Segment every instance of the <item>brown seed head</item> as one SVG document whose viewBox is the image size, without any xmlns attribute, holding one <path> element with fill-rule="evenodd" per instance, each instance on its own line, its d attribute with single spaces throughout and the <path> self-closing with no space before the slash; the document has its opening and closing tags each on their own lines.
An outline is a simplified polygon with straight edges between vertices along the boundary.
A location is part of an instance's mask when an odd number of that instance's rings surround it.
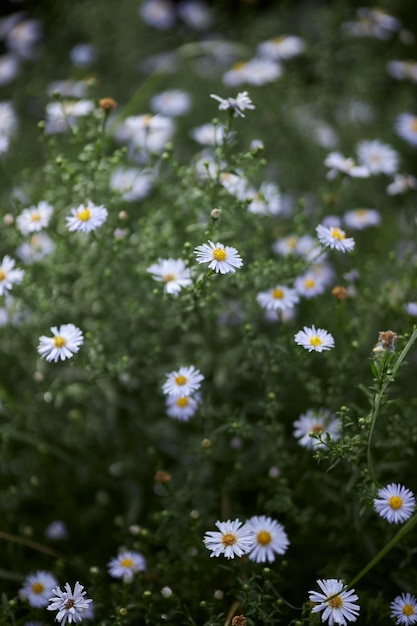
<svg viewBox="0 0 417 626">
<path fill-rule="evenodd" d="M 341 286 L 335 286 L 332 290 L 332 294 L 336 299 L 340 301 L 345 299 L 348 295 L 347 289 L 345 287 Z"/>
<path fill-rule="evenodd" d="M 231 623 L 232 625 L 233 626 L 247 626 L 247 620 L 245 616 L 243 615 L 237 615 L 239 616 L 234 616 Z"/>
<path fill-rule="evenodd" d="M 163 470 L 157 470 L 154 476 L 154 482 L 160 484 L 167 483 L 171 481 L 171 475 L 167 472 Z"/>
<path fill-rule="evenodd" d="M 117 102 L 112 98 L 111 97 L 107 97 L 99 100 L 99 107 L 103 109 L 105 111 L 110 111 L 117 107 Z"/>
</svg>

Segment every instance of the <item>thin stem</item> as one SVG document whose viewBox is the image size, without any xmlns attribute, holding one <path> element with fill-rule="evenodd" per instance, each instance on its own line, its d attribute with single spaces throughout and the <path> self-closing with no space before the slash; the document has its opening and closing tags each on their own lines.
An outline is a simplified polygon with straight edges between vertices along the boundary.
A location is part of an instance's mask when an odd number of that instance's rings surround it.
<svg viewBox="0 0 417 626">
<path fill-rule="evenodd" d="M 394 379 L 400 367 L 417 338 L 417 329 L 416 327 L 406 345 L 398 357 L 393 367 L 387 374 L 386 378 L 380 387 L 374 398 L 374 404 L 372 414 L 372 420 L 367 443 L 367 461 L 368 469 L 371 479 L 377 487 L 381 486 L 376 478 L 373 467 L 371 451 L 371 444 L 377 420 L 380 410 L 382 401 L 386 393 L 388 387 Z"/>
<path fill-rule="evenodd" d="M 14 535 L 4 531 L 0 531 L 0 539 L 5 539 L 5 540 L 25 546 L 37 551 L 47 554 L 56 558 L 65 559 L 65 555 L 62 554 L 48 547 L 38 543 L 25 538 Z"/>
<path fill-rule="evenodd" d="M 415 513 L 387 544 L 380 551 L 353 579 L 347 586 L 346 589 L 351 588 L 355 584 L 377 564 L 410 530 L 414 527 L 417 522 L 417 513 Z"/>
</svg>

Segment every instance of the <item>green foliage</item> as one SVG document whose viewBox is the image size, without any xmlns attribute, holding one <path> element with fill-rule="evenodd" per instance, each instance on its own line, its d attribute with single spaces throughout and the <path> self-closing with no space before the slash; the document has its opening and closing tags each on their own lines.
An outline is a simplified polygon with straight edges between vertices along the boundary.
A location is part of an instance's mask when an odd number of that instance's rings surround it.
<svg viewBox="0 0 417 626">
<path fill-rule="evenodd" d="M 308 6 L 307 14 L 291 2 L 264 10 L 254 21 L 244 15 L 233 25 L 218 6 L 214 14 L 222 28 L 210 50 L 209 39 L 182 24 L 166 32 L 157 32 L 138 18 L 136 2 L 77 1 L 54 7 L 45 23 L 45 42 L 37 60 L 25 63 L 14 89 L 4 86 L 4 100 L 12 99 L 21 125 L 0 165 L 4 168 L 2 254 L 13 258 L 25 277 L 1 298 L 0 433 L 1 597 L 0 624 L 53 623 L 54 613 L 31 606 L 18 593 L 30 572 L 52 571 L 61 585 L 81 581 L 94 601 L 94 617 L 85 623 L 108 626 L 179 624 L 229 626 L 236 615 L 245 615 L 248 626 L 319 624 L 319 616 L 311 614 L 308 593 L 320 578 L 336 578 L 355 586 L 361 608 L 360 624 L 391 624 L 389 604 L 400 592 L 415 592 L 414 517 L 399 531 L 376 513 L 372 503 L 382 485 L 399 482 L 415 492 L 416 400 L 414 391 L 416 331 L 405 304 L 416 299 L 415 190 L 396 196 L 387 195 L 388 175 L 327 178 L 323 161 L 332 149 L 319 133 L 334 132 L 341 153 L 352 156 L 359 141 L 377 139 L 394 147 L 400 155 L 401 171 L 415 173 L 414 152 L 394 131 L 395 117 L 413 106 L 413 83 L 393 80 L 386 71 L 387 61 L 405 57 L 408 49 L 398 33 L 386 40 L 348 35 L 342 24 L 356 19 L 353 8 L 344 2 Z M 241 89 L 223 86 L 220 78 L 235 61 L 253 58 L 259 41 L 294 32 L 306 41 L 306 52 L 284 62 L 284 75 L 272 83 L 247 87 L 256 110 L 245 110 L 245 119 L 219 109 L 209 94 L 234 95 Z M 291 543 L 287 552 L 270 563 L 257 563 L 247 558 L 211 558 L 202 538 L 219 521 L 247 518 L 264 514 L 282 523 Z M 132 149 L 118 132 L 131 117 L 148 114 L 152 96 L 168 88 L 186 90 L 194 100 L 191 112 L 176 121 L 176 133 L 159 149 Z M 315 227 L 331 216 L 340 218 L 356 207 L 373 207 L 380 213 L 381 225 L 350 232 L 356 247 L 351 254 L 319 247 Z M 204 375 L 197 414 L 185 421 L 169 418 L 162 387 L 168 373 L 193 364 Z M 268 316 L 256 297 L 261 291 L 294 287 L 294 280 L 313 269 L 329 272 L 330 278 L 317 297 L 302 297 L 291 315 Z M 50 132 L 45 105 L 68 106 L 64 94 L 47 95 L 47 84 L 66 78 L 85 81 L 86 97 L 94 103 L 90 112 L 75 119 L 68 107 L 62 132 Z M 46 230 L 53 244 L 52 253 L 25 263 L 20 248 L 25 241 L 34 247 L 33 233 L 22 234 L 17 219 L 24 209 L 45 201 L 55 209 Z M 39 338 L 62 324 L 74 324 L 83 331 L 84 343 L 70 359 L 50 363 L 38 353 Z M 195 248 L 212 240 L 238 249 L 243 267 L 224 276 L 197 262 Z M 161 259 L 182 259 L 192 273 L 192 284 L 173 295 L 147 271 Z M 148 192 L 132 201 L 110 185 L 115 170 L 131 166 L 152 177 Z M 128 583 L 109 575 L 107 563 L 123 549 L 141 552 L 148 565 Z M 107 220 L 90 233 L 68 231 L 66 218 L 89 201 L 108 210 Z M 309 352 L 293 341 L 296 332 L 313 324 L 332 333 L 336 346 L 330 351 Z M 337 436 L 313 429 L 304 445 L 294 436 L 295 421 L 308 412 L 340 423 Z M 86 38 L 97 47 L 98 59 L 93 69 L 74 67 L 62 53 Z M 196 146 L 190 131 L 210 121 L 226 129 L 210 152 Z M 312 237 L 315 256 L 274 253 L 277 241 Z M 251 211 L 251 200 L 267 203 L 266 181 L 280 187 L 280 209 L 264 213 Z M 174 59 L 175 72 L 147 71 L 141 62 L 167 50 Z M 247 181 L 253 196 L 228 191 L 224 176 Z M 67 535 L 55 540 L 45 530 L 56 519 L 65 522 Z M 119 105 L 111 112 L 98 103 L 103 97 L 114 97 Z M 391 346 L 378 334 L 391 329 L 398 336 Z M 228 43 L 233 52 L 216 53 L 216 46 Z"/>
</svg>

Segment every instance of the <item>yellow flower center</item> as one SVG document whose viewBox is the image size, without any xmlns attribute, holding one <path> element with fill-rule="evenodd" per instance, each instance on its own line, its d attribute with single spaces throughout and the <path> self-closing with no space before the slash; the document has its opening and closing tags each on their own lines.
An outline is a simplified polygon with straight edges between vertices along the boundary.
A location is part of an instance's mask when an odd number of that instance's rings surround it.
<svg viewBox="0 0 417 626">
<path fill-rule="evenodd" d="M 189 404 L 189 399 L 186 397 L 182 397 L 177 399 L 176 403 L 179 408 L 184 408 L 188 406 Z"/>
<path fill-rule="evenodd" d="M 165 274 L 163 277 L 164 281 L 166 282 L 170 282 L 175 280 L 176 278 L 174 274 Z"/>
<path fill-rule="evenodd" d="M 312 427 L 311 432 L 318 434 L 325 432 L 325 427 L 321 424 L 314 424 Z"/>
<path fill-rule="evenodd" d="M 290 237 L 286 240 L 287 246 L 291 249 L 295 249 L 297 244 L 297 239 L 294 237 Z"/>
<path fill-rule="evenodd" d="M 44 585 L 40 582 L 34 582 L 31 587 L 32 592 L 36 594 L 41 594 L 45 589 Z"/>
<path fill-rule="evenodd" d="M 270 544 L 272 540 L 272 536 L 271 535 L 268 531 L 265 530 L 261 530 L 257 535 L 257 541 L 259 545 L 265 546 Z"/>
<path fill-rule="evenodd" d="M 361 209 L 357 209 L 355 212 L 355 215 L 360 218 L 365 216 L 366 212 L 366 209 L 362 208 Z"/>
<path fill-rule="evenodd" d="M 225 261 L 227 257 L 226 251 L 222 248 L 215 248 L 212 253 L 213 258 L 217 261 Z"/>
<path fill-rule="evenodd" d="M 335 227 L 331 228 L 331 237 L 338 239 L 339 241 L 344 239 L 345 237 L 345 233 L 339 229 Z"/>
<path fill-rule="evenodd" d="M 54 347 L 59 348 L 61 348 L 66 345 L 67 341 L 63 336 L 57 336 L 53 338 Z"/>
<path fill-rule="evenodd" d="M 323 343 L 321 339 L 318 335 L 312 335 L 309 340 L 310 344 L 314 347 L 318 347 L 319 346 Z"/>
<path fill-rule="evenodd" d="M 246 62 L 242 61 L 238 61 L 240 62 L 236 62 L 232 67 L 233 70 L 239 70 L 243 68 L 246 64 Z"/>
<path fill-rule="evenodd" d="M 413 118 L 413 119 L 411 123 L 411 128 L 412 132 L 417 132 L 417 118 Z"/>
<path fill-rule="evenodd" d="M 226 533 L 222 535 L 222 539 L 221 540 L 223 545 L 226 546 L 230 546 L 234 545 L 237 541 L 237 538 L 235 534 L 231 533 Z"/>
<path fill-rule="evenodd" d="M 41 216 L 39 212 L 35 212 L 30 215 L 30 221 L 35 222 L 37 222 L 41 220 Z"/>
<path fill-rule="evenodd" d="M 315 286 L 316 282 L 314 279 L 310 278 L 304 280 L 304 287 L 307 289 L 311 289 Z"/>
<path fill-rule="evenodd" d="M 79 211 L 77 215 L 77 216 L 79 220 L 84 222 L 88 221 L 91 217 L 91 212 L 89 208 L 85 207 Z"/>
<path fill-rule="evenodd" d="M 328 604 L 331 608 L 335 609 L 339 609 L 343 607 L 343 599 L 339 596 L 334 596 L 336 597 L 332 597 L 328 602 Z"/>
<path fill-rule="evenodd" d="M 133 565 L 133 561 L 131 558 L 127 557 L 120 560 L 120 565 L 125 568 L 131 568 Z"/>
<path fill-rule="evenodd" d="M 389 505 L 392 509 L 397 510 L 401 508 L 403 504 L 403 499 L 399 496 L 391 496 L 389 499 Z"/>
<path fill-rule="evenodd" d="M 278 288 L 272 290 L 272 297 L 275 299 L 283 299 L 284 297 L 284 291 Z"/>
<path fill-rule="evenodd" d="M 143 122 L 145 129 L 148 129 L 153 118 L 153 115 L 149 114 L 147 114 L 143 116 Z"/>
<path fill-rule="evenodd" d="M 413 606 L 409 604 L 405 604 L 403 608 L 402 609 L 402 613 L 407 616 L 410 616 L 415 614 L 415 611 Z"/>
<path fill-rule="evenodd" d="M 3 281 L 6 277 L 6 273 L 2 270 L 0 268 L 0 281 Z"/>
<path fill-rule="evenodd" d="M 272 39 L 273 43 L 277 43 L 277 44 L 282 42 L 284 39 L 284 37 L 282 36 L 278 36 Z"/>
<path fill-rule="evenodd" d="M 180 375 L 176 377 L 175 378 L 175 383 L 180 386 L 182 386 L 186 384 L 187 382 L 187 377 L 184 376 L 184 375 Z"/>
</svg>

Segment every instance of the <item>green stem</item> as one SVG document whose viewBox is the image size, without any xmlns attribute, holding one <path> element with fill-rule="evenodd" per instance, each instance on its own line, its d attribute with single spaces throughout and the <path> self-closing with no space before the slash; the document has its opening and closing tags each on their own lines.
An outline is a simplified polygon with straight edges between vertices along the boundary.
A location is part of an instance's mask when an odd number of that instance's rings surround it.
<svg viewBox="0 0 417 626">
<path fill-rule="evenodd" d="M 386 393 L 388 387 L 394 379 L 400 367 L 417 338 L 417 329 L 416 327 L 406 345 L 398 357 L 394 365 L 384 381 L 381 385 L 379 390 L 375 396 L 374 401 L 374 405 L 372 413 L 372 420 L 367 443 L 367 461 L 368 469 L 371 479 L 377 487 L 381 486 L 377 480 L 374 472 L 371 453 L 371 444 L 382 401 Z"/>
<path fill-rule="evenodd" d="M 380 551 L 353 579 L 347 586 L 346 589 L 349 589 L 355 584 L 377 564 L 410 530 L 414 527 L 417 522 L 417 513 L 415 513 L 388 543 Z"/>
</svg>

